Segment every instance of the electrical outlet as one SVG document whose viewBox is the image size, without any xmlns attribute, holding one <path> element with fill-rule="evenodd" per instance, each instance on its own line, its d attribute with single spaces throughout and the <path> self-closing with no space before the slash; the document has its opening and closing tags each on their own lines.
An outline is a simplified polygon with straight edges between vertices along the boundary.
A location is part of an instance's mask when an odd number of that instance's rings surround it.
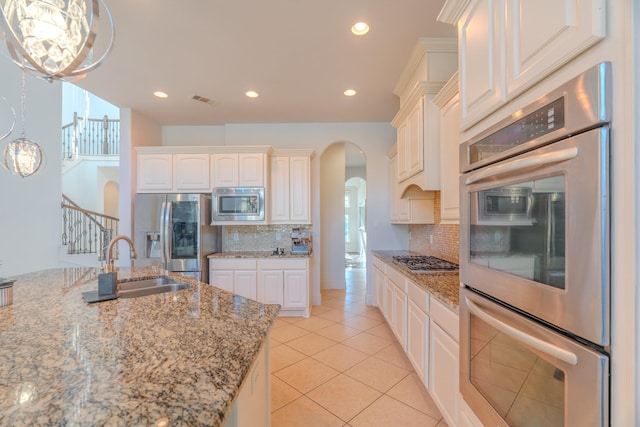
<svg viewBox="0 0 640 427">
<path fill-rule="evenodd" d="M 276 232 L 275 237 L 275 238 L 277 241 L 281 240 L 281 234 L 280 232 Z"/>
<path fill-rule="evenodd" d="M 234 241 L 238 241 L 239 239 L 239 235 L 236 231 L 234 234 L 233 232 L 233 239 Z"/>
</svg>

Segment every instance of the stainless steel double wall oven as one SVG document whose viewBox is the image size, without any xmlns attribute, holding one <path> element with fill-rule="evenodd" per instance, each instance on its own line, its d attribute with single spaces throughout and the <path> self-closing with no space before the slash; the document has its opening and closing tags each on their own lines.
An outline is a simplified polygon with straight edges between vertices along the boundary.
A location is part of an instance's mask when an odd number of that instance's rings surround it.
<svg viewBox="0 0 640 427">
<path fill-rule="evenodd" d="M 609 285 L 609 165 L 611 106 L 611 63 L 600 63 L 474 138 L 461 145 L 461 197 L 460 276 L 464 286 L 460 294 L 460 383 L 462 396 L 486 426 L 603 426 L 609 423 L 610 292 Z"/>
</svg>

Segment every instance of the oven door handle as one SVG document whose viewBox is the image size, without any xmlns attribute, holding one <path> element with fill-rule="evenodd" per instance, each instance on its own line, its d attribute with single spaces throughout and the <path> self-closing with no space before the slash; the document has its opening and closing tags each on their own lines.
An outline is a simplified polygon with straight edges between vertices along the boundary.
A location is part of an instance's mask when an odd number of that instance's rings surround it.
<svg viewBox="0 0 640 427">
<path fill-rule="evenodd" d="M 522 343 L 538 350 L 550 356 L 575 366 L 578 362 L 578 358 L 576 354 L 534 337 L 520 330 L 508 325 L 493 317 L 484 311 L 473 302 L 465 297 L 465 301 L 471 313 L 475 315 L 496 329 L 516 340 Z"/>
<path fill-rule="evenodd" d="M 531 167 L 539 167 L 572 159 L 578 156 L 578 147 L 569 148 L 548 153 L 528 156 L 523 158 L 507 161 L 497 165 L 492 165 L 471 174 L 465 179 L 465 184 L 469 185 L 497 175 L 508 173 Z"/>
</svg>

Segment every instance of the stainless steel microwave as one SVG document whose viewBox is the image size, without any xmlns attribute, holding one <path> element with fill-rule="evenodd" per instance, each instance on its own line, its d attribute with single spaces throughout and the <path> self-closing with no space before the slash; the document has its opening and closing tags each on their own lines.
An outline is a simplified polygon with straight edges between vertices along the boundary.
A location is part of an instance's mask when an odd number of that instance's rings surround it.
<svg viewBox="0 0 640 427">
<path fill-rule="evenodd" d="M 219 187 L 213 189 L 212 196 L 212 222 L 261 221 L 265 221 L 265 206 L 264 187 Z"/>
</svg>

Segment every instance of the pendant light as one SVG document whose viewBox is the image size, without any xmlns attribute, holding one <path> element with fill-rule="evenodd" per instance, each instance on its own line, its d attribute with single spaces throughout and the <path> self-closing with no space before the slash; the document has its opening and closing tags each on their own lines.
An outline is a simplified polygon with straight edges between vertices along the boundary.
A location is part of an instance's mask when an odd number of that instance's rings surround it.
<svg viewBox="0 0 640 427">
<path fill-rule="evenodd" d="M 24 128 L 26 88 L 25 73 L 23 72 L 22 77 L 21 108 L 22 136 L 8 143 L 4 150 L 2 162 L 2 166 L 14 175 L 18 175 L 24 178 L 35 174 L 40 168 L 44 159 L 44 154 L 41 147 L 34 141 L 26 138 Z"/>
<path fill-rule="evenodd" d="M 10 135 L 14 128 L 16 119 L 14 110 L 9 103 L 6 98 L 0 96 L 0 141 L 4 139 Z"/>
<path fill-rule="evenodd" d="M 101 64 L 111 50 L 115 34 L 112 17 L 103 0 L 0 0 L 0 26 L 6 46 L 6 54 L 10 59 L 24 70 L 48 81 L 59 80 L 73 80 L 81 78 Z M 109 25 L 100 27 L 106 29 L 100 37 L 106 36 L 106 30 L 111 32 L 108 45 L 102 44 L 103 50 L 101 54 L 95 51 L 99 20 L 101 12 L 105 14 Z"/>
</svg>

